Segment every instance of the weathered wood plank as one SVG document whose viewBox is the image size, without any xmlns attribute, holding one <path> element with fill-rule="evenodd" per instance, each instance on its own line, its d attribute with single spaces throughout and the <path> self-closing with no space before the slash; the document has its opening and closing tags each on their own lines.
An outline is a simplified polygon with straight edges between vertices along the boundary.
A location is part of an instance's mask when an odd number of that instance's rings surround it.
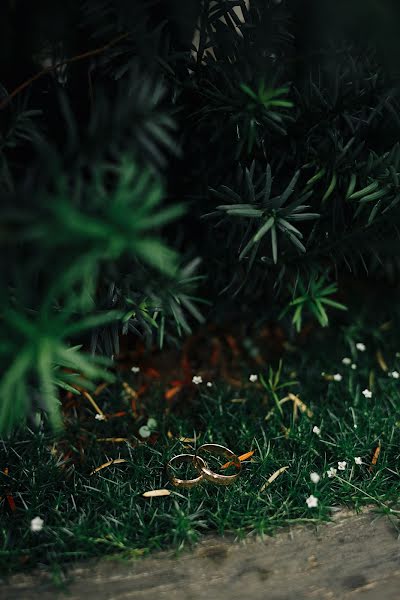
<svg viewBox="0 0 400 600">
<path fill-rule="evenodd" d="M 165 552 L 132 562 L 103 560 L 72 567 L 68 574 L 67 582 L 68 596 L 58 593 L 50 583 L 48 574 L 42 573 L 15 576 L 0 586 L 0 598 L 10 600 L 55 600 L 62 597 L 71 600 L 155 600 L 167 598 L 171 600 L 246 600 L 350 600 L 360 598 L 364 600 L 400 600 L 400 547 L 396 529 L 388 518 L 369 512 L 356 516 L 342 512 L 332 523 L 315 528 L 297 527 L 261 541 L 251 539 L 243 543 L 235 543 L 231 540 L 219 538 L 207 538 L 191 552 L 185 552 L 178 559 L 172 552 Z"/>
</svg>

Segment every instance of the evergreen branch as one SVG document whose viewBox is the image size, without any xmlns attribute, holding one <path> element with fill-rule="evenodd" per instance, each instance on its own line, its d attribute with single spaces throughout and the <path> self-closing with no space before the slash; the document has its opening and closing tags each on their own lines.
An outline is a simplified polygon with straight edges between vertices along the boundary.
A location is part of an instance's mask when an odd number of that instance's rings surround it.
<svg viewBox="0 0 400 600">
<path fill-rule="evenodd" d="M 128 31 L 125 33 L 121 34 L 103 46 L 74 56 L 68 59 L 66 59 L 55 64 L 45 68 L 26 80 L 14 89 L 0 104 L 0 111 L 7 107 L 10 102 L 20 93 L 28 87 L 34 82 L 43 76 L 54 71 L 63 66 L 96 56 L 103 53 L 130 35 Z"/>
</svg>

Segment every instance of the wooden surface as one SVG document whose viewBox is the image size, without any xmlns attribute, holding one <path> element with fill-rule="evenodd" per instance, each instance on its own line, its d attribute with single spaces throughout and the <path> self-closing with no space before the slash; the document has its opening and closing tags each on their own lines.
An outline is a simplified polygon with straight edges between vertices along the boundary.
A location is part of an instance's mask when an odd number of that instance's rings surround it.
<svg viewBox="0 0 400 600">
<path fill-rule="evenodd" d="M 15 576 L 0 585 L 0 598 L 6 600 L 54 600 L 61 598 L 68 600 L 156 600 L 160 599 L 177 600 L 303 600 L 307 599 L 322 600 L 400 600 L 400 546 L 395 522 L 370 511 L 356 516 L 343 512 L 337 515 L 334 522 L 314 528 L 296 527 L 260 541 L 249 539 L 242 544 L 221 538 L 207 538 L 192 551 L 184 552 L 177 559 L 172 552 L 159 553 L 146 558 L 128 562 L 104 560 L 76 565 L 66 575 L 66 594 L 58 591 L 53 587 L 46 572 Z"/>
</svg>

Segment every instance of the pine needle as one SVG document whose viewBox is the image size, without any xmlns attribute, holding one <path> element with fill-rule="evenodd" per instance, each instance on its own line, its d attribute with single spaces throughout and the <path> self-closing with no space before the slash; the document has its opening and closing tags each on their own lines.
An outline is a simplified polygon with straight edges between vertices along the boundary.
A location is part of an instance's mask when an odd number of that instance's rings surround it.
<svg viewBox="0 0 400 600">
<path fill-rule="evenodd" d="M 83 391 L 82 394 L 85 398 L 89 400 L 95 410 L 96 410 L 97 414 L 101 415 L 103 418 L 103 420 L 107 420 L 107 418 L 104 412 L 102 411 L 93 398 L 87 391 Z"/>
<path fill-rule="evenodd" d="M 94 469 L 90 474 L 91 475 L 95 474 L 96 473 L 105 468 L 114 464 L 126 463 L 128 461 L 125 459 L 114 459 L 112 460 L 107 462 Z"/>
<path fill-rule="evenodd" d="M 384 358 L 381 351 L 379 349 L 376 353 L 376 358 L 379 365 L 382 370 L 382 371 L 386 372 L 388 371 L 388 367 Z"/>
<path fill-rule="evenodd" d="M 312 410 L 296 395 L 290 392 L 289 392 L 287 396 L 280 401 L 280 405 L 290 400 L 294 403 L 293 409 L 295 418 L 296 418 L 297 414 L 297 409 L 298 409 L 303 413 L 304 413 L 310 418 L 312 418 L 313 414 Z"/>
<path fill-rule="evenodd" d="M 155 497 L 168 496 L 172 493 L 169 490 L 165 489 L 156 489 L 158 490 L 154 490 L 148 491 L 143 493 L 142 496 L 147 498 L 150 497 Z"/>
<path fill-rule="evenodd" d="M 272 474 L 261 488 L 260 487 L 260 492 L 264 491 L 273 481 L 289 468 L 289 466 L 284 466 L 279 469 Z"/>
<path fill-rule="evenodd" d="M 117 443 L 124 442 L 128 441 L 128 438 L 120 437 L 109 437 L 105 438 L 97 438 L 96 441 L 99 442 L 110 442 Z"/>
<path fill-rule="evenodd" d="M 239 456 L 238 457 L 241 463 L 242 462 L 246 460 L 252 456 L 254 454 L 255 450 L 253 450 Z M 225 469 L 235 464 L 234 462 L 230 461 L 220 467 L 221 469 Z"/>
</svg>

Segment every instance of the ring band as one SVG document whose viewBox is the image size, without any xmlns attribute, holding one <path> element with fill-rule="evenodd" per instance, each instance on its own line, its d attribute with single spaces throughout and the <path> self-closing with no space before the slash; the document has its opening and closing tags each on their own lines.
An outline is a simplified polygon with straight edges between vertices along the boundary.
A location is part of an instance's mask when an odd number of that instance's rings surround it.
<svg viewBox="0 0 400 600">
<path fill-rule="evenodd" d="M 167 464 L 167 472 L 172 485 L 179 488 L 191 488 L 196 486 L 203 480 L 205 476 L 201 471 L 202 469 L 207 467 L 206 463 L 201 457 L 197 457 L 192 454 L 181 454 L 173 457 Z M 193 479 L 186 480 L 175 477 L 171 471 L 173 463 L 181 464 L 186 463 L 192 463 L 196 469 L 200 474 L 199 476 Z"/>
<path fill-rule="evenodd" d="M 239 477 L 242 468 L 242 464 L 237 455 L 236 455 L 230 450 L 222 445 L 209 443 L 211 444 L 202 444 L 197 451 L 194 459 L 195 465 L 197 462 L 197 467 L 204 476 L 205 479 L 218 485 L 229 485 L 235 481 Z M 232 475 L 223 475 L 213 472 L 199 455 L 202 452 L 208 452 L 228 458 L 239 470 L 238 472 Z"/>
</svg>

